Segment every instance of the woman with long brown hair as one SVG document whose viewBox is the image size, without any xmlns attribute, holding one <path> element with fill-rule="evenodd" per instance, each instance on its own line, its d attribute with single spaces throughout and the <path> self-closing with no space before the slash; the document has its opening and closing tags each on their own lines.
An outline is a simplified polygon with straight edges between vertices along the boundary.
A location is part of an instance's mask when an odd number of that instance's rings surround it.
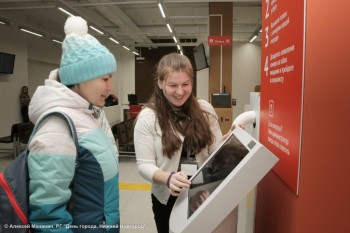
<svg viewBox="0 0 350 233">
<path fill-rule="evenodd" d="M 24 86 L 21 88 L 21 92 L 19 97 L 21 109 L 21 113 L 22 119 L 23 122 L 27 122 L 29 121 L 28 110 L 29 105 L 31 98 L 29 94 L 28 87 L 29 86 Z"/>
<path fill-rule="evenodd" d="M 190 184 L 189 178 L 197 169 L 209 156 L 215 149 L 217 144 L 222 141 L 222 133 L 218 122 L 218 118 L 212 105 L 206 101 L 197 99 L 192 91 L 193 87 L 193 69 L 189 60 L 186 56 L 174 53 L 172 53 L 163 57 L 160 61 L 157 68 L 154 88 L 154 92 L 149 102 L 138 116 L 135 127 L 134 136 L 135 147 L 138 169 L 141 176 L 152 183 L 152 196 L 153 210 L 158 232 L 169 232 L 169 217 L 176 198 L 184 188 L 188 188 Z"/>
</svg>

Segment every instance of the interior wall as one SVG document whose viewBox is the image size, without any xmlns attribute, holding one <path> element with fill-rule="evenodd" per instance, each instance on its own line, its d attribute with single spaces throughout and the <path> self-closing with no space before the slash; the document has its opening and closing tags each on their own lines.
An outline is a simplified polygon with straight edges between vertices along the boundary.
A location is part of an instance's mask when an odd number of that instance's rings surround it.
<svg viewBox="0 0 350 233">
<path fill-rule="evenodd" d="M 32 96 L 37 86 L 42 85 L 44 81 L 48 76 L 49 72 L 59 66 L 61 53 L 61 47 L 60 45 L 47 40 L 29 35 L 11 27 L 4 26 L 0 26 L 0 34 L 5 36 L 0 36 L 0 51 L 16 54 L 15 70 L 13 75 L 0 75 L 0 108 L 7 110 L 0 113 L 0 136 L 4 136 L 9 134 L 12 124 L 17 123 L 21 121 L 19 102 L 19 97 L 20 88 L 24 85 L 28 85 L 30 95 Z M 260 72 L 260 63 L 255 61 L 260 59 L 260 50 L 259 45 L 247 43 L 233 43 L 232 49 L 233 51 L 232 67 L 236 67 L 233 71 L 232 79 L 233 85 L 232 97 L 237 99 L 237 107 L 234 108 L 234 114 L 238 115 L 244 111 L 244 104 L 249 104 L 249 93 L 259 76 L 254 72 Z M 113 121 L 123 120 L 123 108 L 127 108 L 128 103 L 127 96 L 128 93 L 136 93 L 135 86 L 135 56 L 129 51 L 107 43 L 109 48 L 116 57 L 117 61 L 117 72 L 113 79 L 114 91 L 119 100 L 120 105 L 115 117 L 111 114 Z M 197 79 L 196 85 L 197 97 L 209 100 L 209 67 L 196 73 Z M 143 73 L 142 78 L 153 78 Z M 187 55 L 191 58 L 192 54 L 187 50 Z M 142 57 L 145 52 L 142 49 Z M 248 71 L 244 70 L 250 67 Z"/>
<path fill-rule="evenodd" d="M 215 46 L 213 45 L 209 46 L 210 67 L 209 72 L 209 89 L 210 101 L 213 105 L 214 101 L 211 98 L 212 94 L 217 93 L 232 93 L 232 44 L 231 45 L 221 46 Z M 209 36 L 231 36 L 233 31 L 233 2 L 209 2 Z M 218 117 L 220 127 L 222 132 L 227 133 L 230 129 L 233 121 L 232 112 L 232 105 L 230 104 L 224 107 L 219 107 L 214 105 L 214 108 Z M 229 98 L 229 104 L 231 101 Z"/>
<path fill-rule="evenodd" d="M 338 41 L 342 38 L 348 38 L 350 34 L 349 30 L 344 30 L 344 22 L 350 21 L 350 16 L 347 10 L 350 6 L 350 1 L 340 0 L 336 5 L 332 2 L 313 0 L 307 0 L 306 11 L 306 37 L 304 95 L 301 160 L 299 196 L 295 195 L 273 172 L 269 173 L 258 186 L 257 210 L 256 219 L 256 233 L 300 233 L 307 232 L 327 233 L 331 232 L 344 233 L 350 230 L 350 216 L 348 200 L 350 195 L 350 175 L 349 171 L 350 159 L 350 151 L 347 146 L 349 144 L 350 132 L 347 128 L 347 124 L 350 112 L 349 106 L 350 98 L 348 91 L 350 84 L 347 67 L 350 51 L 349 47 Z M 329 13 L 336 12 L 336 16 Z"/>
<path fill-rule="evenodd" d="M 196 71 L 197 85 L 197 98 L 202 99 L 203 99 L 209 102 L 209 68 L 206 68 L 199 71 Z"/>
<path fill-rule="evenodd" d="M 117 71 L 113 78 L 113 85 L 115 93 L 119 100 L 119 104 L 124 105 L 128 105 L 128 100 L 127 93 L 135 93 L 135 66 L 134 57 L 135 57 L 133 53 L 122 48 L 115 47 L 114 50 L 111 50 L 115 56 L 117 60 Z"/>
<path fill-rule="evenodd" d="M 0 51 L 7 53 L 15 54 L 14 74 L 0 74 L 0 136 L 6 136 L 10 134 L 12 124 L 17 123 L 21 121 L 19 97 L 20 91 L 23 85 L 28 85 L 27 45 L 27 40 L 19 30 L 10 27 L 0 26 Z"/>
<path fill-rule="evenodd" d="M 10 134 L 12 124 L 21 122 L 19 96 L 21 87 L 25 85 L 29 86 L 29 94 L 32 96 L 37 86 L 43 85 L 44 81 L 48 76 L 51 70 L 55 69 L 59 66 L 61 55 L 61 45 L 52 42 L 46 38 L 40 38 L 22 32 L 15 28 L 4 25 L 0 25 L 0 51 L 16 55 L 14 74 L 8 75 L 0 74 L 0 108 L 5 110 L 0 112 L 0 136 L 6 136 Z M 113 79 L 114 92 L 118 96 L 120 104 L 127 103 L 127 93 L 131 93 L 135 92 L 135 73 L 134 54 L 118 46 L 114 46 L 113 42 L 107 43 L 103 42 L 115 56 L 117 60 L 117 71 Z M 122 120 L 122 114 L 117 111 L 113 121 Z M 2 143 L 1 147 L 6 146 Z M 120 108 L 124 107 L 121 104 Z"/>
<path fill-rule="evenodd" d="M 231 93 L 232 89 L 232 46 L 209 46 L 210 65 L 209 76 L 211 77 L 209 80 L 209 93 Z M 210 2 L 209 5 L 209 32 L 210 36 L 228 36 L 232 35 L 233 9 L 233 2 Z"/>
<path fill-rule="evenodd" d="M 236 106 L 233 106 L 233 118 L 234 120 L 237 116 L 245 111 L 245 105 L 250 104 L 250 92 L 254 92 L 254 88 L 256 85 L 260 85 L 260 78 L 261 56 L 261 47 L 260 43 L 249 43 L 245 42 L 237 43 L 237 42 L 233 44 L 232 63 L 232 67 L 234 67 L 232 74 L 232 99 L 236 99 Z"/>
<path fill-rule="evenodd" d="M 29 92 L 32 97 L 37 87 L 44 84 L 44 80 L 48 78 L 49 73 L 53 70 L 58 68 L 60 63 L 61 49 L 61 45 L 51 41 L 28 35 L 26 36 L 28 45 L 27 49 L 28 51 L 28 80 Z"/>
</svg>

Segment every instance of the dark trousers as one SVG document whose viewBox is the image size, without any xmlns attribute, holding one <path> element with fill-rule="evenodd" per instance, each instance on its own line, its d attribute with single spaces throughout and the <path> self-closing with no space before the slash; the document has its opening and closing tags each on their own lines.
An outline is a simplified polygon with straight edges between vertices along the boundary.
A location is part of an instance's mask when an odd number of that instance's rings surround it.
<svg viewBox="0 0 350 233">
<path fill-rule="evenodd" d="M 154 215 L 154 217 L 158 233 L 169 233 L 169 225 L 170 215 L 175 202 L 177 197 L 173 196 L 170 195 L 170 197 L 167 203 L 167 205 L 165 205 L 159 202 L 157 198 L 152 194 L 151 196 L 152 198 L 152 207 Z"/>
<path fill-rule="evenodd" d="M 21 109 L 22 120 L 25 124 L 25 122 L 29 122 L 28 110 L 28 106 L 22 106 Z"/>
</svg>

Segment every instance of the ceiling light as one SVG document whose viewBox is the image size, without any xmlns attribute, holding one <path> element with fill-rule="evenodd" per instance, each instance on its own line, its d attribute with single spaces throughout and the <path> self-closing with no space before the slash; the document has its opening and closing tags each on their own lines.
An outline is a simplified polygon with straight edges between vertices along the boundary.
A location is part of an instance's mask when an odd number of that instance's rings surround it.
<svg viewBox="0 0 350 233">
<path fill-rule="evenodd" d="M 60 7 L 58 7 L 58 11 L 59 10 L 64 13 L 70 16 L 75 16 L 73 14 L 64 9 Z"/>
<path fill-rule="evenodd" d="M 175 36 L 173 36 L 173 39 L 176 44 L 177 42 L 177 40 Z"/>
<path fill-rule="evenodd" d="M 180 45 L 177 45 L 178 50 L 182 51 L 181 50 L 181 49 Z"/>
<path fill-rule="evenodd" d="M 162 6 L 161 3 L 158 3 L 158 6 L 160 11 L 163 18 L 165 18 L 165 14 Z"/>
<path fill-rule="evenodd" d="M 5 25 L 6 23 L 2 21 L 0 21 L 0 24 Z"/>
<path fill-rule="evenodd" d="M 167 26 L 170 33 L 174 33 L 173 32 L 170 25 L 169 24 L 168 22 L 166 25 Z"/>
<path fill-rule="evenodd" d="M 263 32 L 262 31 L 262 28 L 260 24 L 258 27 L 249 38 L 249 42 L 252 42 L 258 37 L 259 33 Z"/>
<path fill-rule="evenodd" d="M 51 39 L 53 40 L 51 41 L 62 44 L 62 42 L 55 39 Z"/>
<path fill-rule="evenodd" d="M 110 37 L 109 36 L 109 40 L 110 40 L 117 44 L 120 44 L 119 41 L 116 40 Z"/>
<path fill-rule="evenodd" d="M 20 28 L 21 31 L 34 35 L 39 37 L 43 37 L 43 35 L 38 33 L 33 32 L 26 29 Z"/>
<path fill-rule="evenodd" d="M 134 51 L 133 52 L 134 54 L 138 56 L 140 54 Z"/>
<path fill-rule="evenodd" d="M 256 33 L 255 35 L 253 35 L 251 39 L 250 38 L 249 42 L 253 42 L 257 37 Z"/>
<path fill-rule="evenodd" d="M 104 35 L 104 33 L 96 28 L 92 26 L 89 26 L 89 27 L 97 32 L 102 35 Z"/>
<path fill-rule="evenodd" d="M 131 49 L 125 46 L 121 46 L 125 49 L 128 50 L 129 50 Z"/>
</svg>

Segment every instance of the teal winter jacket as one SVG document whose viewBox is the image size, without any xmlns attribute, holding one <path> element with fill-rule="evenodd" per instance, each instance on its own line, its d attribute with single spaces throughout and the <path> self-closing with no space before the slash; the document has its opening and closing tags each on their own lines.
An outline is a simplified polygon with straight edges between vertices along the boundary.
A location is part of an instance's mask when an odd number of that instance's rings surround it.
<svg viewBox="0 0 350 233">
<path fill-rule="evenodd" d="M 50 116 L 41 123 L 37 132 L 32 138 L 29 144 L 30 153 L 28 160 L 30 198 L 29 199 L 29 220 L 34 232 L 119 232 L 120 217 L 119 212 L 119 178 L 117 152 L 110 138 L 100 124 L 97 112 L 86 100 L 60 83 L 54 80 L 45 80 L 45 86 L 38 87 L 33 96 L 29 108 L 29 116 L 34 125 L 41 115 L 50 111 L 61 111 L 70 116 L 73 121 L 77 132 L 79 145 L 76 149 L 66 122 L 58 116 Z M 76 162 L 77 150 L 79 154 Z"/>
</svg>

